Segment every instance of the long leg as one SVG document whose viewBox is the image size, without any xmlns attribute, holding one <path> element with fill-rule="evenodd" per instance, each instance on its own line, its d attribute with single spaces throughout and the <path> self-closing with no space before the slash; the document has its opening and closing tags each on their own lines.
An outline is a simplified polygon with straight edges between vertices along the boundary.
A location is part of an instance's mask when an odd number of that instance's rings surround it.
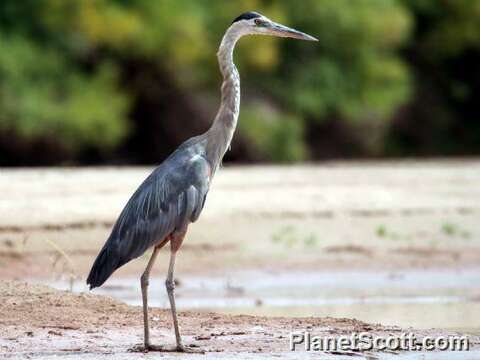
<svg viewBox="0 0 480 360">
<path fill-rule="evenodd" d="M 174 276 L 174 271 L 176 254 L 182 243 L 186 232 L 181 233 L 173 236 L 171 240 L 171 248 L 170 259 L 167 277 L 165 283 L 167 292 L 169 299 L 172 314 L 175 333 L 177 350 L 184 351 L 185 349 L 182 343 L 181 337 L 179 329 L 176 309 L 174 289 L 175 289 Z"/>
<path fill-rule="evenodd" d="M 203 353 L 205 352 L 199 349 L 194 349 L 187 347 L 183 345 L 181 337 L 179 328 L 176 308 L 174 291 L 175 287 L 174 278 L 174 271 L 176 254 L 182 243 L 186 233 L 186 229 L 185 231 L 173 235 L 171 241 L 171 250 L 169 266 L 168 271 L 167 278 L 165 283 L 170 303 L 175 333 L 176 339 L 176 351 L 182 352 L 199 353 Z"/>
<path fill-rule="evenodd" d="M 148 288 L 149 282 L 150 272 L 154 264 L 157 257 L 159 251 L 164 245 L 167 242 L 165 241 L 155 247 L 152 254 L 143 274 L 142 275 L 140 280 L 141 284 L 142 300 L 143 304 L 144 326 L 144 349 L 148 350 L 150 346 L 149 320 L 148 313 Z"/>
<path fill-rule="evenodd" d="M 178 323 L 174 294 L 174 276 L 175 256 L 185 236 L 186 232 L 185 230 L 184 232 L 173 234 L 168 237 L 160 244 L 155 247 L 151 257 L 141 278 L 142 297 L 143 303 L 144 325 L 144 346 L 143 348 L 139 346 L 132 349 L 134 351 L 164 351 L 169 352 L 174 351 L 196 353 L 204 353 L 202 350 L 187 348 L 182 343 Z M 149 337 L 148 299 L 147 292 L 149 279 L 149 275 L 158 254 L 158 252 L 169 240 L 171 244 L 171 254 L 167 278 L 165 282 L 170 303 L 175 331 L 176 339 L 176 348 L 171 348 L 150 344 Z"/>
</svg>

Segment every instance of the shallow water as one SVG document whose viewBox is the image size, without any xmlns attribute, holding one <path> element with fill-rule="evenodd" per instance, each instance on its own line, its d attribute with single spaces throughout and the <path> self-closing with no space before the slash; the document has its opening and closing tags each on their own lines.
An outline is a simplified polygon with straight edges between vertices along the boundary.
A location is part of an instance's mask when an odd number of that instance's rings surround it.
<svg viewBox="0 0 480 360">
<path fill-rule="evenodd" d="M 287 316 L 319 316 L 352 317 L 369 322 L 396 325 L 404 327 L 458 329 L 480 333 L 480 268 L 471 270 L 434 270 L 387 272 L 378 271 L 352 272 L 339 271 L 331 272 L 276 272 L 254 271 L 232 272 L 219 276 L 186 276 L 181 278 L 177 290 L 177 307 L 181 309 L 201 309 L 233 314 L 245 314 Z M 108 295 L 132 305 L 142 305 L 138 278 L 111 279 L 103 288 L 95 289 L 94 293 Z M 168 299 L 165 291 L 163 278 L 151 278 L 149 291 L 151 306 L 168 307 Z M 71 286 L 66 282 L 58 281 L 50 284 L 57 288 L 67 289 Z M 87 290 L 83 284 L 76 282 L 72 289 L 78 292 Z"/>
</svg>

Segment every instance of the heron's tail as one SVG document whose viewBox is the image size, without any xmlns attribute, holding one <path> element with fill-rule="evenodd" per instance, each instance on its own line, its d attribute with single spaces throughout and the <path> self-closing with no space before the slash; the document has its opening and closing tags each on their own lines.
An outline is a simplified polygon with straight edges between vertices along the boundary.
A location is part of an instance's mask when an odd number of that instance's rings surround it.
<svg viewBox="0 0 480 360">
<path fill-rule="evenodd" d="M 119 258 L 114 244 L 107 242 L 100 252 L 96 259 L 94 263 L 87 279 L 87 284 L 89 284 L 91 289 L 101 286 L 110 276 L 116 269 L 122 265 L 122 264 Z"/>
</svg>

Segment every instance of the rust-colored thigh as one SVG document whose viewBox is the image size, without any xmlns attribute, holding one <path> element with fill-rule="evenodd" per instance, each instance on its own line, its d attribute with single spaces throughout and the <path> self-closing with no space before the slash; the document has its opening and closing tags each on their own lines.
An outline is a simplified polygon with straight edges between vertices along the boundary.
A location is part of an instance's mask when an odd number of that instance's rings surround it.
<svg viewBox="0 0 480 360">
<path fill-rule="evenodd" d="M 187 229 L 184 230 L 179 232 L 175 232 L 169 235 L 171 247 L 171 251 L 173 252 L 177 252 L 177 251 L 181 246 L 187 232 Z"/>
<path fill-rule="evenodd" d="M 155 245 L 155 249 L 156 248 L 160 250 L 169 240 L 170 242 L 170 236 L 172 235 L 169 235 L 167 236 L 161 241 Z"/>
</svg>

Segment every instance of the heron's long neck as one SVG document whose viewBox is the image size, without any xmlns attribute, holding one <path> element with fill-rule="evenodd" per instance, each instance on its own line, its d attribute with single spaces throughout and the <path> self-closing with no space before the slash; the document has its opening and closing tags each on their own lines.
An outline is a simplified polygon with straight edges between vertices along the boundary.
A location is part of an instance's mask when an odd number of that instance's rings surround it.
<svg viewBox="0 0 480 360">
<path fill-rule="evenodd" d="M 236 127 L 239 113 L 240 103 L 240 81 L 238 72 L 233 61 L 233 52 L 236 42 L 242 36 L 231 28 L 225 34 L 223 38 L 217 55 L 220 69 L 223 77 L 223 81 L 221 89 L 221 104 L 219 110 L 211 127 L 207 132 L 207 156 L 215 168 L 219 165 L 223 156 L 229 147 Z"/>
</svg>

